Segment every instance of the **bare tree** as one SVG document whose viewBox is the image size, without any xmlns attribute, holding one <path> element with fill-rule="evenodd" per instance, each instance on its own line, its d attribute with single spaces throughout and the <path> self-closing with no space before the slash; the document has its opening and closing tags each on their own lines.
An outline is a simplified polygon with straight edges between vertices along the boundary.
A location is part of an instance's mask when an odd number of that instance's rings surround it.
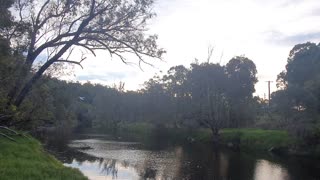
<svg viewBox="0 0 320 180">
<path fill-rule="evenodd" d="M 227 99 L 223 93 L 218 90 L 214 89 L 210 89 L 208 86 L 206 97 L 207 95 L 207 104 L 204 105 L 205 108 L 202 109 L 202 113 L 204 114 L 205 118 L 201 119 L 203 124 L 210 128 L 212 132 L 213 142 L 216 146 L 219 142 L 219 130 L 223 128 L 227 125 L 229 117 L 229 107 Z"/>
<path fill-rule="evenodd" d="M 115 56 L 127 63 L 128 55 L 133 54 L 140 62 L 149 63 L 145 61 L 146 57 L 160 58 L 165 51 L 156 45 L 157 35 L 146 36 L 146 27 L 147 21 L 155 15 L 152 11 L 153 0 L 16 0 L 14 7 L 14 12 L 16 24 L 12 27 L 2 30 L 1 35 L 10 40 L 12 46 L 23 47 L 26 53 L 25 66 L 21 72 L 21 77 L 17 80 L 16 85 L 9 93 L 9 101 L 16 106 L 20 105 L 33 85 L 43 74 L 49 67 L 56 63 L 71 63 L 81 66 L 81 62 L 86 59 L 86 54 L 90 53 L 96 56 L 95 51 L 100 50 L 109 52 L 111 57 Z M 35 72 L 31 78 L 26 79 L 27 75 L 31 70 L 37 59 L 41 55 L 45 55 L 47 58 Z M 71 58 L 76 53 L 78 54 L 83 52 L 81 58 L 76 60 Z M 18 30 L 22 27 L 28 27 L 24 33 Z"/>
</svg>

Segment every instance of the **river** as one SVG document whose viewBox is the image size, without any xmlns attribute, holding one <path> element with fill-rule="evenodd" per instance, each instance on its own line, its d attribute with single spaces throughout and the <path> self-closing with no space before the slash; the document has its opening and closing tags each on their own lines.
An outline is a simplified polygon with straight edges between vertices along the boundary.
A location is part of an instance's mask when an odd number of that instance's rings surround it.
<svg viewBox="0 0 320 180">
<path fill-rule="evenodd" d="M 74 140 L 68 145 L 74 148 L 78 148 L 81 153 L 77 154 L 70 154 L 60 158 L 66 166 L 77 168 L 92 180 L 103 180 L 114 179 L 125 180 L 146 179 L 169 180 L 177 179 L 178 180 L 240 180 L 320 180 L 320 171 L 319 164 L 316 160 L 293 157 L 279 157 L 268 153 L 258 154 L 241 152 L 235 152 L 228 150 L 214 150 L 213 148 L 205 146 L 175 146 L 151 149 L 137 142 L 127 142 L 111 140 L 104 136 L 100 137 L 90 137 Z"/>
</svg>

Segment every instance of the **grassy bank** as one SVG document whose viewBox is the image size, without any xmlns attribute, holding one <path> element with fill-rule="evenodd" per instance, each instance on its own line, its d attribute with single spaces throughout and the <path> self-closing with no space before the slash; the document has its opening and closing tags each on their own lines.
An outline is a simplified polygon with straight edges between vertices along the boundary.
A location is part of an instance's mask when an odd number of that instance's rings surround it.
<svg viewBox="0 0 320 180">
<path fill-rule="evenodd" d="M 81 172 L 75 169 L 70 168 L 66 167 L 60 162 L 43 150 L 41 144 L 36 140 L 32 138 L 29 139 L 24 137 L 15 137 L 16 142 L 11 141 L 4 138 L 0 136 L 0 179 L 7 180 L 18 180 L 22 179 L 27 180 L 65 180 L 63 179 L 78 180 L 87 179 Z"/>
<path fill-rule="evenodd" d="M 229 145 L 238 146 L 242 150 L 267 151 L 271 148 L 286 148 L 296 142 L 293 139 L 286 131 L 274 130 L 250 129 L 224 129 L 220 131 L 222 145 Z M 211 143 L 212 141 L 211 131 L 208 129 L 173 129 L 155 126 L 143 123 L 137 123 L 128 125 L 120 127 L 121 134 L 127 136 L 133 140 L 145 142 L 159 141 L 153 139 L 165 139 L 166 142 L 171 144 L 180 143 Z"/>
<path fill-rule="evenodd" d="M 233 143 L 237 143 L 240 147 L 240 149 L 251 150 L 268 150 L 271 148 L 287 148 L 294 143 L 294 141 L 292 137 L 287 133 L 289 132 L 278 130 L 272 130 L 252 129 L 225 129 L 221 131 L 222 143 L 227 144 Z"/>
</svg>

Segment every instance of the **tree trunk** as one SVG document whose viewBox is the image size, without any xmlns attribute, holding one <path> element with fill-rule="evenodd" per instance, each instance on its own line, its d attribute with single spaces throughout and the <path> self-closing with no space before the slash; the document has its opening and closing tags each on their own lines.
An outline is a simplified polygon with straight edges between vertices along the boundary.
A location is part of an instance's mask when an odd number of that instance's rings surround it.
<svg viewBox="0 0 320 180">
<path fill-rule="evenodd" d="M 220 140 L 219 130 L 216 128 L 211 128 L 212 134 L 212 140 L 213 144 L 215 147 L 219 146 Z"/>
<path fill-rule="evenodd" d="M 17 78 L 13 87 L 9 92 L 7 96 L 8 97 L 7 108 L 12 104 L 18 93 L 22 85 L 25 81 L 29 74 L 32 67 L 33 61 L 34 63 L 35 57 L 29 53 L 27 54 L 26 60 L 22 67 L 20 67 L 20 72 Z"/>
<path fill-rule="evenodd" d="M 54 61 L 49 61 L 45 63 L 36 73 L 25 85 L 15 100 L 14 103 L 15 106 L 19 107 L 25 98 L 26 96 L 30 91 L 33 85 L 42 75 L 45 71 Z"/>
</svg>

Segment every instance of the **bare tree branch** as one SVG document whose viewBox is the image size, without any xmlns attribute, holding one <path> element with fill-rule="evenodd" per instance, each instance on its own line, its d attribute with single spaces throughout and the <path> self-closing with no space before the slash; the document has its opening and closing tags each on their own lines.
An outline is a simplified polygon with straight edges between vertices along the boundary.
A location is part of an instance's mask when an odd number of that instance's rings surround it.
<svg viewBox="0 0 320 180">
<path fill-rule="evenodd" d="M 18 142 L 9 136 L 5 134 L 0 132 L 0 135 L 14 142 Z"/>
<path fill-rule="evenodd" d="M 9 128 L 4 126 L 0 126 L 0 129 L 3 129 L 10 132 L 15 133 L 13 134 L 18 135 L 20 134 L 15 131 Z"/>
<path fill-rule="evenodd" d="M 20 18 L 23 22 L 27 22 L 32 26 L 27 33 L 29 42 L 27 48 L 27 57 L 25 63 L 28 65 L 25 71 L 29 71 L 39 55 L 46 51 L 47 61 L 42 64 L 32 78 L 27 81 L 22 87 L 16 89 L 22 89 L 15 99 L 14 104 L 18 106 L 22 101 L 34 82 L 38 80 L 41 76 L 53 63 L 62 62 L 76 64 L 82 67 L 80 62 L 69 60 L 74 52 L 73 48 L 77 47 L 77 51 L 83 49 L 96 57 L 95 50 L 103 50 L 109 52 L 111 57 L 115 54 L 123 63 L 128 64 L 127 55 L 132 54 L 138 59 L 140 69 L 142 62 L 151 66 L 153 65 L 144 59 L 148 57 L 160 59 L 164 51 L 156 45 L 157 36 L 151 36 L 147 37 L 146 32 L 147 21 L 155 15 L 152 11 L 153 0 L 140 1 L 122 0 L 123 1 L 105 0 L 85 0 L 71 1 L 49 0 L 38 1 L 22 0 L 18 0 L 18 6 L 20 9 Z M 17 82 L 17 87 L 20 86 L 21 82 Z M 32 10 L 37 12 L 29 12 Z"/>
<path fill-rule="evenodd" d="M 41 7 L 37 15 L 36 20 L 36 25 L 38 26 L 35 26 L 39 28 L 38 25 L 40 22 L 40 17 L 43 12 L 44 8 L 49 4 L 50 0 L 47 0 Z"/>
<path fill-rule="evenodd" d="M 79 61 L 81 62 L 66 60 L 57 60 L 54 62 L 63 62 L 70 63 L 78 65 L 83 69 L 83 65 L 82 67 L 81 63 L 83 60 Z"/>
</svg>

